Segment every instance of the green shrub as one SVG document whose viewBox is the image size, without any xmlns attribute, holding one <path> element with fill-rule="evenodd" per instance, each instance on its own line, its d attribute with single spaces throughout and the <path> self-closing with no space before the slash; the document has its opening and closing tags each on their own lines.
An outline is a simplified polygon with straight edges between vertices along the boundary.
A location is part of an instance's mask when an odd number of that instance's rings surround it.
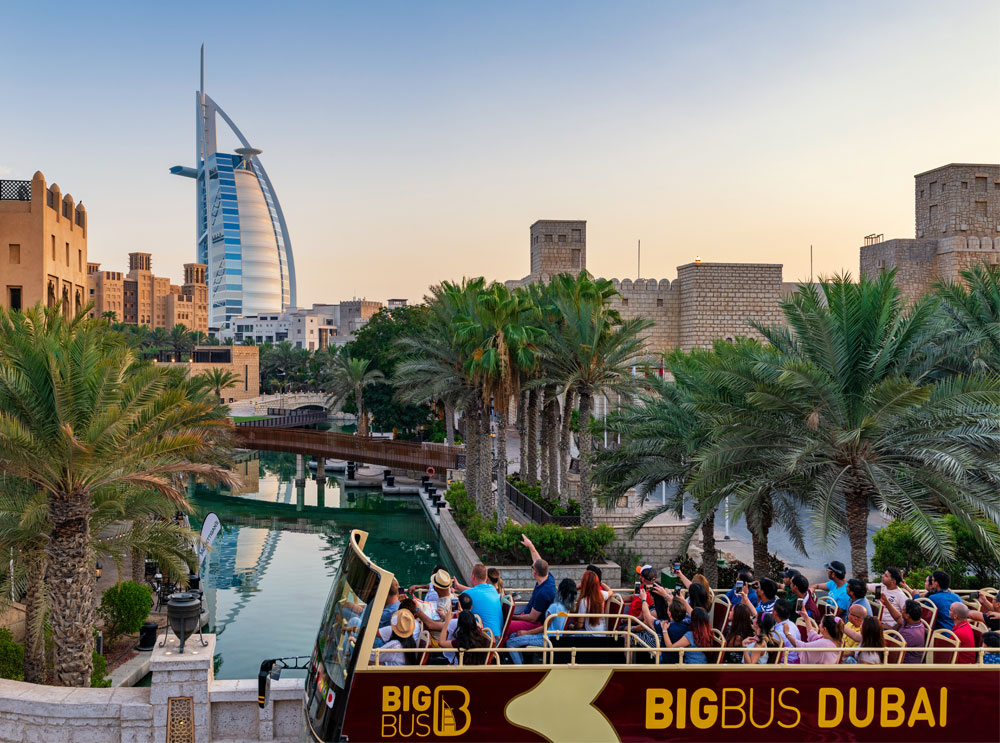
<svg viewBox="0 0 1000 743">
<path fill-rule="evenodd" d="M 608 547 L 616 536 L 613 528 L 603 524 L 593 528 L 585 527 L 564 528 L 554 524 L 518 524 L 508 521 L 501 532 L 496 532 L 496 520 L 485 521 L 477 512 L 474 500 L 468 495 L 463 483 L 455 483 L 448 487 L 446 498 L 451 507 L 454 518 L 484 562 L 500 564 L 520 564 L 526 561 L 526 552 L 520 541 L 522 533 L 528 536 L 542 555 L 551 563 L 584 563 L 606 558 Z"/>
<path fill-rule="evenodd" d="M 100 614 L 104 622 L 104 630 L 110 645 L 123 635 L 137 633 L 146 619 L 152 606 L 152 592 L 150 587 L 129 581 L 124 581 L 106 590 L 101 598 Z"/>
<path fill-rule="evenodd" d="M 106 678 L 107 672 L 107 662 L 104 656 L 94 651 L 92 656 L 93 660 L 93 668 L 90 682 L 90 686 L 96 688 L 106 688 L 111 686 L 112 682 L 111 678 Z"/>
<path fill-rule="evenodd" d="M 24 679 L 24 647 L 14 641 L 11 631 L 6 628 L 0 628 L 0 678 L 19 681 Z"/>
</svg>

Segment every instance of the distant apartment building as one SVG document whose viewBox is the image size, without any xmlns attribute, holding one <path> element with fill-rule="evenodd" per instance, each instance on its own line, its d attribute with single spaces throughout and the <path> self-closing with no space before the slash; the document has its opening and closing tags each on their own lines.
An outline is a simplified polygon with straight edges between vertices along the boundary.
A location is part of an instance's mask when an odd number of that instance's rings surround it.
<svg viewBox="0 0 1000 743">
<path fill-rule="evenodd" d="M 219 332 L 218 337 L 224 341 L 231 339 L 237 344 L 250 342 L 255 344 L 289 342 L 295 347 L 310 350 L 318 350 L 331 345 L 342 345 L 352 339 L 354 335 L 383 306 L 379 302 L 364 300 L 353 300 L 334 304 L 315 304 L 309 309 L 294 309 L 283 312 L 263 313 L 232 318 Z"/>
<path fill-rule="evenodd" d="M 0 285 L 2 289 L 0 305 L 12 309 L 22 309 L 39 303 L 50 307 L 61 301 L 65 311 L 75 313 L 87 304 L 87 213 L 82 203 L 76 203 L 68 193 L 64 195 L 57 184 L 47 185 L 42 172 L 36 172 L 31 180 L 0 180 Z"/>
<path fill-rule="evenodd" d="M 902 238 L 883 240 L 881 235 L 870 235 L 860 250 L 860 268 L 862 274 L 875 275 L 895 268 L 897 285 L 908 299 L 914 299 L 932 290 L 935 283 L 959 280 L 962 270 L 977 263 L 996 264 L 1000 261 L 1000 165 L 953 163 L 914 175 L 915 238 Z"/>
<path fill-rule="evenodd" d="M 258 397 L 260 393 L 259 349 L 254 346 L 235 346 L 198 346 L 192 351 L 189 361 L 176 362 L 168 360 L 157 361 L 161 365 L 178 366 L 186 369 L 188 378 L 201 374 L 214 368 L 218 368 L 231 373 L 237 378 L 236 384 L 232 387 L 222 391 L 222 400 L 227 403 L 242 401 Z"/>
<path fill-rule="evenodd" d="M 402 298 L 393 298 L 387 300 L 387 308 L 390 310 L 396 309 L 402 307 L 407 306 L 409 300 Z"/>
<path fill-rule="evenodd" d="M 133 325 L 170 329 L 179 324 L 193 331 L 208 332 L 208 288 L 205 282 L 207 268 L 202 264 L 190 263 L 184 265 L 184 283 L 180 286 L 171 284 L 168 278 L 155 276 L 151 269 L 151 254 L 138 252 L 129 253 L 129 271 L 126 275 L 116 271 L 101 271 L 99 263 L 87 263 L 89 300 L 95 304 L 90 316 L 99 317 L 108 312 L 113 312 L 117 321 Z"/>
</svg>

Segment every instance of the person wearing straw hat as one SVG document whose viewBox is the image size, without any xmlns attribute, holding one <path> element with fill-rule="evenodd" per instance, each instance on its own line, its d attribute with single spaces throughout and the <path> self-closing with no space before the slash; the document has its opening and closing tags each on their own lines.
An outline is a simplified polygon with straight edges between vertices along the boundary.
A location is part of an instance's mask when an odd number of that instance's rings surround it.
<svg viewBox="0 0 1000 743">
<path fill-rule="evenodd" d="M 386 652 L 394 650 L 413 649 L 417 647 L 413 636 L 415 625 L 415 621 L 412 613 L 406 609 L 399 609 L 392 617 L 391 623 L 392 633 L 391 637 L 381 648 L 376 660 L 376 651 L 372 651 L 372 662 L 376 662 L 380 665 L 398 666 L 418 664 L 419 658 L 416 653 L 398 652 Z"/>
<path fill-rule="evenodd" d="M 439 615 L 446 613 L 450 613 L 452 609 L 452 576 L 443 568 L 438 570 L 432 575 L 431 584 L 437 595 L 436 607 Z"/>
</svg>

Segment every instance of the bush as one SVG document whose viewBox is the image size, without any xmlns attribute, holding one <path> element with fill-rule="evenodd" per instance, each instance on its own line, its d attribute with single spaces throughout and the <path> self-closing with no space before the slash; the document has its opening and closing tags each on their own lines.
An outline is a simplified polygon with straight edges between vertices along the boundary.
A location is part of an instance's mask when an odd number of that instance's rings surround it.
<svg viewBox="0 0 1000 743">
<path fill-rule="evenodd" d="M 106 688 L 111 686 L 112 682 L 111 678 L 106 678 L 107 672 L 107 662 L 104 656 L 94 651 L 92 656 L 93 660 L 93 668 L 90 682 L 90 686 L 96 688 Z"/>
<path fill-rule="evenodd" d="M 137 633 L 146 619 L 152 607 L 152 591 L 150 587 L 129 581 L 124 581 L 106 590 L 101 598 L 100 614 L 104 622 L 104 629 L 110 645 L 123 635 Z"/>
<path fill-rule="evenodd" d="M 24 647 L 14 641 L 11 631 L 6 628 L 0 628 L 0 678 L 20 681 L 24 679 Z"/>
<path fill-rule="evenodd" d="M 508 521 L 501 532 L 496 532 L 496 519 L 486 521 L 478 514 L 474 501 L 467 493 L 463 483 L 452 483 L 445 496 L 451 507 L 454 518 L 484 562 L 500 564 L 518 564 L 526 562 L 525 548 L 521 545 L 521 533 L 526 534 L 550 563 L 585 563 L 589 561 L 598 561 L 606 557 L 608 547 L 616 536 L 613 528 L 603 524 L 593 528 L 583 527 L 564 528 L 554 524 L 518 524 Z"/>
</svg>

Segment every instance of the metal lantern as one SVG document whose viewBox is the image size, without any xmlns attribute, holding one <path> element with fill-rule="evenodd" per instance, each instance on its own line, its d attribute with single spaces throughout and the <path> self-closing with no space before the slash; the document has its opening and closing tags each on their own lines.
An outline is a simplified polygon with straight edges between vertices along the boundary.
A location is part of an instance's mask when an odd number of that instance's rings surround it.
<svg viewBox="0 0 1000 743">
<path fill-rule="evenodd" d="M 208 645 L 201 635 L 201 595 L 189 592 L 172 593 L 167 602 L 167 608 L 168 630 L 165 634 L 164 639 L 160 644 L 161 648 L 166 642 L 167 636 L 172 628 L 180 643 L 179 653 L 183 654 L 186 640 L 197 630 L 203 647 Z"/>
</svg>

